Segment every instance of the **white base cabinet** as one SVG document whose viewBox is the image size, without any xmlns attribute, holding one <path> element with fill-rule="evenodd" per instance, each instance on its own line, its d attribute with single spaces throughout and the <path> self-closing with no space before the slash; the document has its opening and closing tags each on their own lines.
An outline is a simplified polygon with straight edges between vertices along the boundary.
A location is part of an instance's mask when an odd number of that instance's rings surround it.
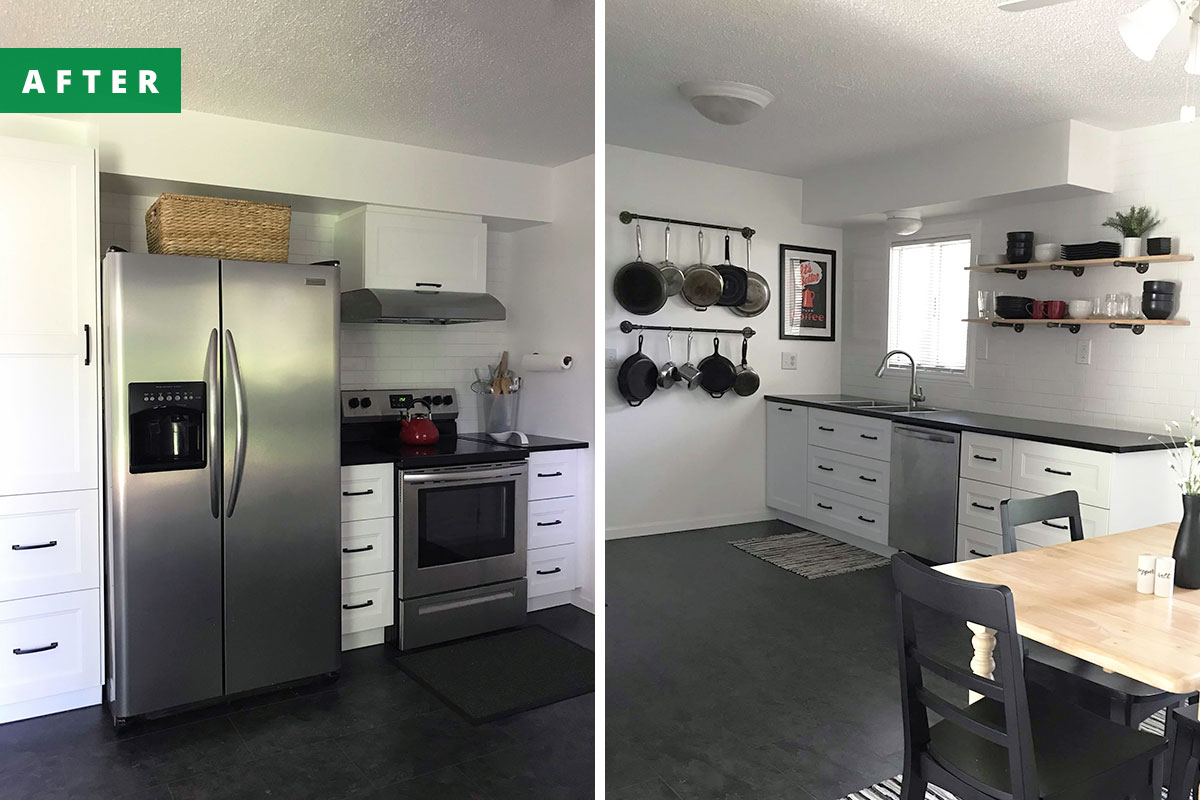
<svg viewBox="0 0 1200 800">
<path fill-rule="evenodd" d="M 532 451 L 529 462 L 529 499 L 527 513 L 527 609 L 531 611 L 569 603 L 573 592 L 580 586 L 579 563 L 581 555 L 578 551 L 581 527 L 579 516 L 579 449 Z"/>
<path fill-rule="evenodd" d="M 395 469 L 393 463 L 342 466 L 341 475 L 342 507 L 341 538 L 342 568 L 342 651 L 383 643 L 385 626 L 391 625 L 394 617 Z"/>
<path fill-rule="evenodd" d="M 801 516 L 806 515 L 808 489 L 807 485 L 808 459 L 807 455 L 808 439 L 808 409 L 803 406 L 768 402 L 766 425 L 766 482 L 767 494 L 766 503 L 770 507 Z"/>
</svg>

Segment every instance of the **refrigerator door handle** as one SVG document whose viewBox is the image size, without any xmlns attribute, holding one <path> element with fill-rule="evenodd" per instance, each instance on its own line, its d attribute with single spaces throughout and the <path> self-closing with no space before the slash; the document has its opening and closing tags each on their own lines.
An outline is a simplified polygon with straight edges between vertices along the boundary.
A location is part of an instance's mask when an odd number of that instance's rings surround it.
<svg viewBox="0 0 1200 800">
<path fill-rule="evenodd" d="M 219 519 L 221 512 L 221 488 L 222 472 L 220 415 L 216 412 L 220 404 L 219 385 L 219 365 L 220 359 L 218 330 L 214 327 L 211 331 L 206 361 L 208 439 L 208 453 L 210 477 L 210 504 L 212 516 Z"/>
<path fill-rule="evenodd" d="M 234 391 L 236 420 L 236 438 L 233 471 L 228 502 L 226 510 L 226 517 L 232 517 L 236 504 L 242 480 L 246 454 L 246 441 L 248 425 L 248 417 L 244 383 L 240 370 L 235 343 L 231 331 L 226 330 L 225 334 L 230 373 Z"/>
</svg>

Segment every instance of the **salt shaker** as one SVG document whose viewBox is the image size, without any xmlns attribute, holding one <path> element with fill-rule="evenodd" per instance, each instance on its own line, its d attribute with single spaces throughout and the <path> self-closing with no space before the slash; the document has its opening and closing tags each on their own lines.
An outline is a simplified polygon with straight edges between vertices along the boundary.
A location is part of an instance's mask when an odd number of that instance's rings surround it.
<svg viewBox="0 0 1200 800">
<path fill-rule="evenodd" d="M 1154 592 L 1157 597 L 1171 597 L 1173 593 L 1175 570 L 1175 558 L 1163 556 L 1156 559 L 1155 570 Z"/>
<path fill-rule="evenodd" d="M 1137 579 L 1137 592 L 1144 594 L 1154 594 L 1155 590 L 1156 556 L 1153 554 L 1142 554 L 1138 556 Z"/>
</svg>

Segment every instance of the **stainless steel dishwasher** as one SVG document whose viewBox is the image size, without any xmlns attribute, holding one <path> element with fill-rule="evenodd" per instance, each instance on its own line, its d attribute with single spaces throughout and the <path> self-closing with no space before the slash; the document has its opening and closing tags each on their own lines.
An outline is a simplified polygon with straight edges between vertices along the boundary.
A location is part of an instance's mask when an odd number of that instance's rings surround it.
<svg viewBox="0 0 1200 800">
<path fill-rule="evenodd" d="M 893 423 L 891 442 L 889 517 L 888 537 L 890 546 L 936 564 L 956 561 L 957 501 L 960 437 L 958 433 Z"/>
</svg>

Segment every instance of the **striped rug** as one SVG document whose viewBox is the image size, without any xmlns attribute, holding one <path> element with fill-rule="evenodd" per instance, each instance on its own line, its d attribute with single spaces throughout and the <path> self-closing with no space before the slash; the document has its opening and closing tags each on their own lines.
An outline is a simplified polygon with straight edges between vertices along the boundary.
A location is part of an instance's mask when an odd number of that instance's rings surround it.
<svg viewBox="0 0 1200 800">
<path fill-rule="evenodd" d="M 888 565 L 889 559 L 811 531 L 799 532 L 728 542 L 738 549 L 788 571 L 809 579 L 829 577 Z"/>
<path fill-rule="evenodd" d="M 902 776 L 898 775 L 893 778 L 849 794 L 839 800 L 896 800 L 900 797 Z M 1145 721 L 1139 726 L 1141 730 L 1160 736 L 1164 735 L 1164 724 L 1165 716 L 1163 711 L 1159 711 L 1153 716 Z M 929 785 L 926 795 L 926 800 L 958 800 L 957 796 L 934 786 Z M 1164 788 L 1162 797 L 1166 798 L 1166 789 Z"/>
</svg>

